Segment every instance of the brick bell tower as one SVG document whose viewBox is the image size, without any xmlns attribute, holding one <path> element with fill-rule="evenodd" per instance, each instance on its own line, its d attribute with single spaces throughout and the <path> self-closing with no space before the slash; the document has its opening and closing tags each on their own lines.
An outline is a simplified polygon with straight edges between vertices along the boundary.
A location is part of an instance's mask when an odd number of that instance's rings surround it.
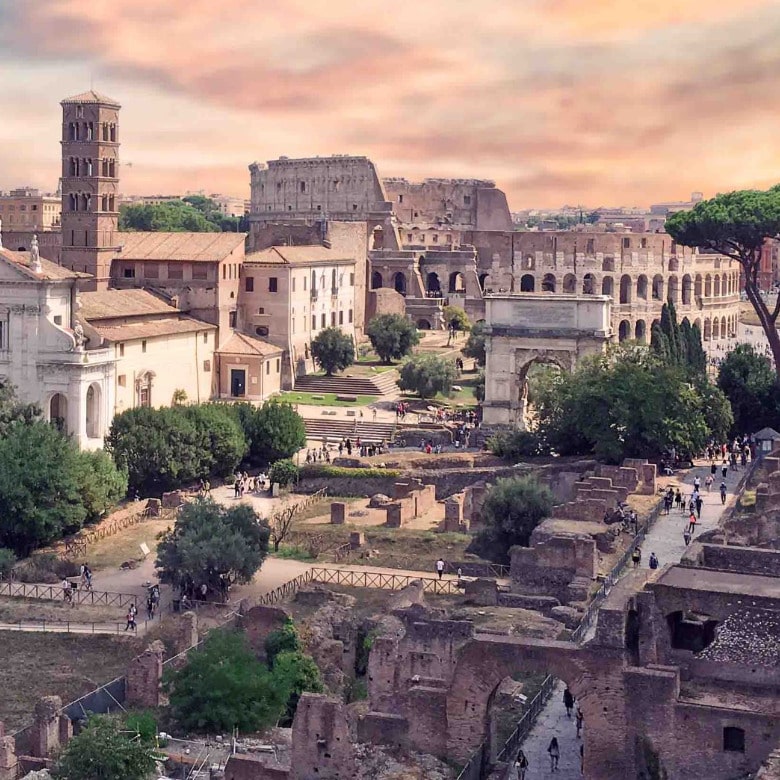
<svg viewBox="0 0 780 780">
<path fill-rule="evenodd" d="M 93 274 L 94 280 L 80 284 L 83 290 L 104 290 L 108 288 L 112 259 L 117 251 L 119 204 L 118 154 L 119 150 L 118 123 L 119 103 L 90 89 L 90 91 L 61 101 L 63 113 L 62 132 L 62 215 L 61 220 L 62 242 L 61 265 L 71 270 Z"/>
</svg>

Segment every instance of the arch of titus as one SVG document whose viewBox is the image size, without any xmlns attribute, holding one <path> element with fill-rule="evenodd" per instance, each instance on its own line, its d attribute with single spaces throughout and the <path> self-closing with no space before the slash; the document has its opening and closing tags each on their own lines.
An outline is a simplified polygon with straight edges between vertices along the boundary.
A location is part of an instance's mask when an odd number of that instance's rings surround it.
<svg viewBox="0 0 780 780">
<path fill-rule="evenodd" d="M 483 405 L 483 422 L 488 425 L 513 425 L 523 428 L 527 388 L 526 379 L 529 368 L 535 363 L 552 363 L 567 371 L 572 371 L 583 357 L 603 352 L 607 343 L 614 338 L 611 323 L 611 296 L 601 295 L 549 294 L 520 293 L 485 295 L 486 335 L 485 399 Z"/>
</svg>

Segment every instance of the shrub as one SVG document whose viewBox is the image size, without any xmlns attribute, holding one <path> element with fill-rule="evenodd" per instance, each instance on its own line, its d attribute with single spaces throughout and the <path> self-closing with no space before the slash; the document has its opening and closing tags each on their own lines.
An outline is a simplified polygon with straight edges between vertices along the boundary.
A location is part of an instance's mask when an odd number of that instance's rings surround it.
<svg viewBox="0 0 780 780">
<path fill-rule="evenodd" d="M 387 364 L 402 358 L 411 353 L 413 347 L 419 343 L 419 334 L 416 327 L 402 314 L 383 314 L 375 317 L 367 324 L 366 333 L 374 349 L 381 360 Z"/>
<path fill-rule="evenodd" d="M 311 341 L 311 352 L 314 360 L 330 377 L 334 372 L 343 370 L 355 362 L 355 352 L 353 339 L 339 328 L 335 327 L 329 327 L 319 332 L 317 336 Z"/>
<path fill-rule="evenodd" d="M 401 390 L 415 392 L 422 398 L 432 398 L 439 393 L 449 395 L 458 373 L 453 360 L 432 354 L 418 354 L 405 362 L 401 368 L 399 386 Z"/>
<path fill-rule="evenodd" d="M 542 443 L 537 435 L 532 431 L 516 430 L 509 432 L 501 432 L 490 438 L 487 443 L 489 451 L 498 456 L 514 462 L 524 457 L 531 457 L 543 454 Z"/>
<path fill-rule="evenodd" d="M 17 560 L 13 550 L 6 548 L 0 548 L 0 577 L 5 578 L 9 577 Z"/>
<path fill-rule="evenodd" d="M 299 478 L 299 468 L 292 460 L 286 459 L 275 462 L 271 467 L 269 474 L 269 480 L 271 484 L 277 483 L 281 486 L 286 486 L 297 482 Z"/>
<path fill-rule="evenodd" d="M 309 478 L 354 478 L 358 479 L 363 478 L 390 478 L 399 476 L 402 473 L 398 470 L 379 468 L 371 468 L 367 467 L 351 468 L 318 463 L 304 466 L 300 469 L 300 478 L 304 479 Z"/>
<path fill-rule="evenodd" d="M 299 637 L 292 619 L 288 618 L 280 629 L 275 630 L 268 635 L 265 642 L 266 661 L 269 667 L 272 667 L 276 658 L 280 653 L 296 651 L 300 649 Z"/>
</svg>

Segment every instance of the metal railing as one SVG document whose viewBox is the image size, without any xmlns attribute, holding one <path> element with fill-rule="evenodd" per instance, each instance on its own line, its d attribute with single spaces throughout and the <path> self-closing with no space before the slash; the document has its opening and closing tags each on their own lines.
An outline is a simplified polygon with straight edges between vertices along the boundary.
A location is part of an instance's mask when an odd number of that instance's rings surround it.
<svg viewBox="0 0 780 780">
<path fill-rule="evenodd" d="M 136 630 L 127 629 L 126 621 L 99 622 L 67 621 L 40 619 L 40 620 L 0 621 L 0 631 L 9 631 L 40 633 L 95 634 L 120 634 L 128 632 L 132 635 L 136 635 L 138 629 L 143 628 L 144 633 L 148 628 L 151 621 L 136 621 Z"/>
<path fill-rule="evenodd" d="M 407 586 L 414 581 L 422 581 L 424 589 L 427 593 L 448 595 L 460 593 L 457 580 L 415 575 L 401 575 L 361 570 L 345 570 L 314 567 L 310 570 L 312 575 L 310 580 L 326 584 L 330 583 L 352 587 L 392 590 L 399 590 Z"/>
<path fill-rule="evenodd" d="M 0 596 L 49 600 L 70 603 L 77 605 L 115 606 L 120 608 L 139 603 L 140 597 L 133 594 L 119 593 L 73 588 L 66 592 L 62 584 L 49 585 L 30 584 L 9 581 L 0 583 Z"/>
</svg>

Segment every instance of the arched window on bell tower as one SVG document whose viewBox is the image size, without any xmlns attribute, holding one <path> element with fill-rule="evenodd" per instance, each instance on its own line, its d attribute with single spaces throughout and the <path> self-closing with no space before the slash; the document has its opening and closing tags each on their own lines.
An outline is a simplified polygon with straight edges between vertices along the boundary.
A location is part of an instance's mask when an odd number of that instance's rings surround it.
<svg viewBox="0 0 780 780">
<path fill-rule="evenodd" d="M 75 193 L 69 193 L 69 211 L 74 212 L 78 211 L 78 195 Z"/>
</svg>

